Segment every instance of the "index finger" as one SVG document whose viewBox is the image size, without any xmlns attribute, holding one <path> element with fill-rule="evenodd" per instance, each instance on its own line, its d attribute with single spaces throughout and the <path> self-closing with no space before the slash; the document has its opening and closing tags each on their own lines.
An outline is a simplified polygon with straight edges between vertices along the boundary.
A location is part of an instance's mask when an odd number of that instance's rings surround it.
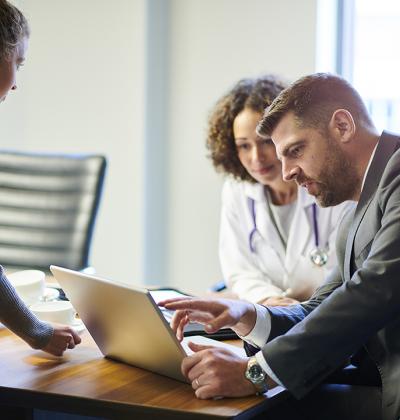
<svg viewBox="0 0 400 420">
<path fill-rule="evenodd" d="M 165 302 L 163 306 L 168 309 L 177 310 L 181 309 L 186 310 L 195 310 L 207 312 L 211 312 L 218 308 L 219 302 L 215 300 L 195 299 L 180 299 L 169 302 Z"/>
<path fill-rule="evenodd" d="M 76 345 L 72 335 L 71 334 L 71 339 L 69 340 L 67 348 L 71 349 L 75 348 L 75 344 Z"/>
<path fill-rule="evenodd" d="M 193 299 L 192 297 L 176 297 L 174 298 L 173 298 L 162 300 L 157 303 L 157 305 L 162 307 L 166 307 L 166 305 L 172 303 L 181 301 L 185 301 Z"/>
<path fill-rule="evenodd" d="M 71 327 L 66 327 L 65 330 L 66 333 L 70 334 L 68 342 L 68 348 L 72 349 L 77 345 L 81 343 L 81 338 L 77 332 Z"/>
<path fill-rule="evenodd" d="M 191 369 L 199 363 L 202 359 L 202 355 L 198 353 L 195 353 L 191 355 L 184 358 L 181 365 L 181 370 L 184 376 L 188 378 L 189 378 L 189 373 Z"/>
<path fill-rule="evenodd" d="M 80 336 L 77 331 L 75 331 L 72 327 L 71 331 L 72 330 L 71 332 L 73 340 L 75 344 L 80 344 L 82 340 Z"/>
</svg>

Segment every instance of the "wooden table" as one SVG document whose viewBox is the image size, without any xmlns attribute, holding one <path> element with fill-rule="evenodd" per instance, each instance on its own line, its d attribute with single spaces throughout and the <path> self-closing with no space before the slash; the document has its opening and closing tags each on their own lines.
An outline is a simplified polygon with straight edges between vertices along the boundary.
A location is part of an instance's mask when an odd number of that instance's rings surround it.
<svg viewBox="0 0 400 420">
<path fill-rule="evenodd" d="M 267 396 L 254 396 L 245 398 L 213 400 L 197 400 L 190 386 L 157 374 L 104 358 L 87 332 L 82 334 L 82 342 L 75 350 L 66 352 L 63 358 L 57 358 L 40 351 L 33 350 L 19 338 L 5 329 L 0 329 L 0 404 L 4 404 L 32 409 L 33 408 L 115 419 L 139 418 L 144 419 L 226 419 L 230 418 L 247 419 L 287 398 L 286 393 L 277 391 L 269 392 Z"/>
</svg>

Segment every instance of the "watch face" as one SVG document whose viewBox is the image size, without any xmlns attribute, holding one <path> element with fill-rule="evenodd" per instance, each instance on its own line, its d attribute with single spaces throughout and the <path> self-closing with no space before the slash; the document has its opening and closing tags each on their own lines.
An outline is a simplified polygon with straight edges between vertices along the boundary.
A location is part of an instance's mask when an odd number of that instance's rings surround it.
<svg viewBox="0 0 400 420">
<path fill-rule="evenodd" d="M 248 371 L 249 375 L 250 378 L 254 380 L 259 380 L 259 379 L 264 377 L 264 373 L 261 368 L 258 364 L 255 364 L 251 366 Z"/>
<path fill-rule="evenodd" d="M 266 374 L 258 363 L 255 357 L 249 359 L 247 368 L 245 374 L 246 379 L 253 383 L 257 391 L 256 395 L 260 395 L 265 393 L 268 389 L 267 385 L 265 382 Z"/>
</svg>

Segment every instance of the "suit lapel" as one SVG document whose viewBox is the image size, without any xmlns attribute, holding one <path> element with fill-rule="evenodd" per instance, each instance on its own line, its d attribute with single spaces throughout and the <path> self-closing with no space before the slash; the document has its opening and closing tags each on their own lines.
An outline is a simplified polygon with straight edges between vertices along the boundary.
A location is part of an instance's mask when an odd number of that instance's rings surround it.
<svg viewBox="0 0 400 420">
<path fill-rule="evenodd" d="M 344 265 L 344 280 L 347 281 L 351 279 L 351 260 L 353 249 L 354 241 L 357 231 L 365 213 L 376 191 L 387 163 L 394 152 L 399 146 L 399 138 L 386 132 L 383 132 L 380 139 L 373 159 L 371 163 L 359 201 L 355 211 L 354 218 L 350 228 L 349 233 L 347 238 Z"/>
</svg>

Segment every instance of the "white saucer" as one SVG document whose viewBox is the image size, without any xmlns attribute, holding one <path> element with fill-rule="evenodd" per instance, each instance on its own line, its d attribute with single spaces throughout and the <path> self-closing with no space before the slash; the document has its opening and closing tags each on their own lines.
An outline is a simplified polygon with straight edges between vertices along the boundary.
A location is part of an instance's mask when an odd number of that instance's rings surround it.
<svg viewBox="0 0 400 420">
<path fill-rule="evenodd" d="M 53 301 L 58 299 L 60 295 L 60 291 L 52 287 L 45 287 L 44 293 L 41 300 L 44 301 Z"/>
<path fill-rule="evenodd" d="M 86 327 L 83 322 L 83 321 L 77 318 L 71 325 L 68 325 L 72 328 L 78 333 L 82 332 L 87 329 L 86 328 Z"/>
</svg>

